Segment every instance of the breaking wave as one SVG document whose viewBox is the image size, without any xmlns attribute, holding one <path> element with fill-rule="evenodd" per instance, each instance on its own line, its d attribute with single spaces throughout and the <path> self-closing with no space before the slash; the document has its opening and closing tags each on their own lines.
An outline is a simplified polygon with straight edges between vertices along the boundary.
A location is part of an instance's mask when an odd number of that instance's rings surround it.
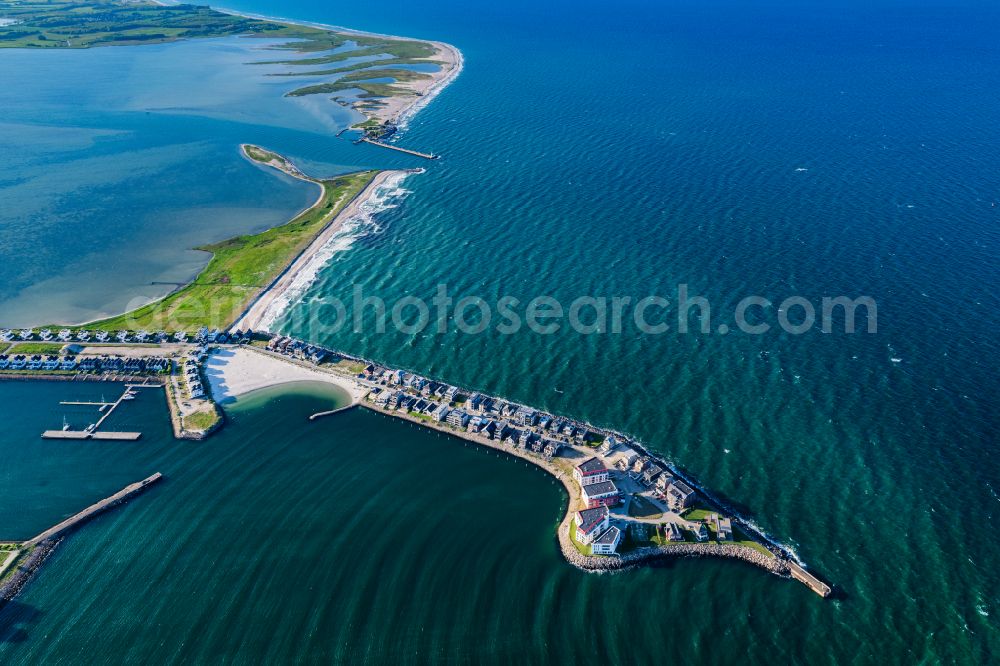
<svg viewBox="0 0 1000 666">
<path fill-rule="evenodd" d="M 356 213 L 343 220 L 341 228 L 320 248 L 310 257 L 307 263 L 298 269 L 287 289 L 275 297 L 266 310 L 259 324 L 259 329 L 269 331 L 277 319 L 287 311 L 290 306 L 299 301 L 316 280 L 318 276 L 335 255 L 350 248 L 358 238 L 371 233 L 377 233 L 381 230 L 375 217 L 385 211 L 396 207 L 399 200 L 411 192 L 402 186 L 404 180 L 414 172 L 392 173 L 368 195 L 367 199 L 360 203 Z"/>
</svg>

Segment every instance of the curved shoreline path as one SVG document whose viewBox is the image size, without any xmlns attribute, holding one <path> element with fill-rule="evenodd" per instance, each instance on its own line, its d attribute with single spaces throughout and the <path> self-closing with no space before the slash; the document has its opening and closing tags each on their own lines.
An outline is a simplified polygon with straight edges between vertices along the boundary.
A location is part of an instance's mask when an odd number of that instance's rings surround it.
<svg viewBox="0 0 1000 666">
<path fill-rule="evenodd" d="M 311 269 L 319 254 L 332 240 L 343 227 L 345 222 L 359 214 L 362 206 L 393 176 L 404 176 L 420 170 L 388 170 L 378 172 L 365 188 L 358 192 L 352 200 L 330 219 L 326 227 L 314 239 L 277 277 L 270 285 L 260 292 L 241 316 L 236 319 L 231 328 L 235 330 L 261 330 L 267 317 L 273 316 L 272 308 L 277 307 L 279 299 L 286 296 L 307 271 Z M 281 164 L 265 163 L 296 178 L 315 183 L 322 189 L 322 183 L 304 175 L 287 162 Z M 242 150 L 245 155 L 249 146 L 243 146 Z"/>
</svg>

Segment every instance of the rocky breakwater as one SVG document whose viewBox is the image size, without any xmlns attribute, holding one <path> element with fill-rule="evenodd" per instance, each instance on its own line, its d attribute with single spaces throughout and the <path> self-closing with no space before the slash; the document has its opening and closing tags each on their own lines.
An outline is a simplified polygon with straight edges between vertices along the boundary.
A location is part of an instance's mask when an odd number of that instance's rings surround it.
<svg viewBox="0 0 1000 666">
<path fill-rule="evenodd" d="M 658 560 L 679 557 L 720 557 L 738 559 L 759 567 L 781 577 L 789 577 L 789 570 L 786 564 L 778 558 L 750 547 L 736 544 L 694 543 L 680 543 L 675 545 L 642 547 L 620 555 L 604 556 L 588 556 L 581 553 L 570 540 L 569 533 L 572 524 L 564 521 L 559 530 L 559 541 L 563 555 L 569 563 L 584 571 L 610 571 L 621 570 Z"/>
<path fill-rule="evenodd" d="M 29 554 L 16 564 L 16 569 L 0 586 L 0 606 L 14 598 L 31 578 L 61 541 L 61 539 L 51 539 L 43 541 L 33 548 Z"/>
</svg>

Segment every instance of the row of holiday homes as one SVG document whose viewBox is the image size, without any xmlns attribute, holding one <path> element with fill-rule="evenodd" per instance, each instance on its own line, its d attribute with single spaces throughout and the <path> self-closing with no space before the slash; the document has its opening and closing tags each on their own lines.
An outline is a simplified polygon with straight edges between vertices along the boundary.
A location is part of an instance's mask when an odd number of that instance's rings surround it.
<svg viewBox="0 0 1000 666">
<path fill-rule="evenodd" d="M 107 356 L 78 358 L 72 355 L 63 356 L 51 355 L 14 355 L 0 354 L 0 370 L 63 371 L 126 374 L 136 375 L 140 374 L 165 372 L 170 370 L 172 364 L 168 359 L 154 358 L 113 357 Z"/>
<path fill-rule="evenodd" d="M 9 329 L 0 329 L 0 342 L 25 341 L 59 342 L 132 343 L 146 344 L 171 342 L 184 343 L 191 341 L 202 344 L 208 343 L 229 344 L 248 344 L 252 339 L 254 334 L 252 330 L 227 332 L 203 327 L 190 336 L 186 331 L 177 331 L 172 334 L 165 331 L 157 332 L 122 330 L 116 332 L 63 329 L 57 333 L 49 329 L 42 329 L 38 331 L 31 329 L 16 331 Z"/>
</svg>

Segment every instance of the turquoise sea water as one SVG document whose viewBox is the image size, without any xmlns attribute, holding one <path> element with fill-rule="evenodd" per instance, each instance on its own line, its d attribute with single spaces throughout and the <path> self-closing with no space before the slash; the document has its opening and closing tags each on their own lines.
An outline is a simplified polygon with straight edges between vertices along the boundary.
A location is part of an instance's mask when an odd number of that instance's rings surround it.
<svg viewBox="0 0 1000 666">
<path fill-rule="evenodd" d="M 428 166 L 427 172 L 404 181 L 410 193 L 335 259 L 280 327 L 350 351 L 632 432 L 739 506 L 839 588 L 840 598 L 824 602 L 803 587 L 730 562 L 686 562 L 614 576 L 583 576 L 561 562 L 552 532 L 564 500 L 559 489 L 536 471 L 361 411 L 306 424 L 318 398 L 298 394 L 277 405 L 244 403 L 219 438 L 197 446 L 152 438 L 114 453 L 88 486 L 72 457 L 59 469 L 35 438 L 41 422 L 58 425 L 59 413 L 22 414 L 7 446 L 24 456 L 0 506 L 20 506 L 33 474 L 65 489 L 34 512 L 7 517 L 1 537 L 25 535 L 157 468 L 169 483 L 70 538 L 2 622 L 0 653 L 18 664 L 99 654 L 98 659 L 402 662 L 648 662 L 676 654 L 682 661 L 830 663 L 986 663 L 1000 647 L 997 524 L 997 227 L 1000 198 L 997 12 L 981 5 L 943 8 L 881 4 L 838 8 L 630 3 L 622 7 L 572 3 L 490 5 L 385 3 L 382 12 L 302 0 L 277 5 L 262 0 L 229 3 L 232 8 L 448 41 L 465 53 L 467 70 L 411 123 L 400 142 L 445 156 L 432 165 L 335 140 L 305 123 L 256 140 L 330 173 L 354 166 Z M 303 316 L 318 299 L 349 298 L 353 283 L 388 300 L 407 294 L 430 298 L 441 281 L 457 296 L 673 295 L 679 281 L 710 300 L 722 323 L 742 296 L 872 296 L 879 304 L 878 334 L 584 336 L 565 330 L 550 336 L 323 332 Z M 18 397 L 26 385 L 0 385 Z"/>
</svg>

